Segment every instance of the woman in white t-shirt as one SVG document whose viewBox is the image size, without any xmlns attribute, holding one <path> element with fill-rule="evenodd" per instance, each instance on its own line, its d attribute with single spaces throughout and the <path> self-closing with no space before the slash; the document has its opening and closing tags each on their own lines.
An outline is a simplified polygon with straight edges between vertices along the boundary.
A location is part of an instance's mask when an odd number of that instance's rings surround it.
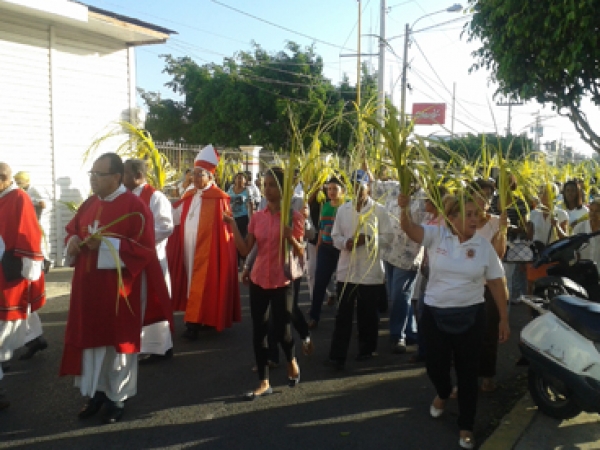
<svg viewBox="0 0 600 450">
<path fill-rule="evenodd" d="M 540 203 L 536 209 L 531 211 L 528 224 L 528 240 L 541 242 L 545 246 L 557 240 L 568 236 L 568 214 L 563 210 L 557 207 L 552 210 L 551 205 L 551 198 L 558 196 L 558 188 L 554 183 L 541 187 L 538 193 Z M 539 278 L 546 276 L 546 272 L 548 265 L 543 265 L 538 268 L 534 268 L 532 264 L 528 264 L 527 270 L 528 288 L 528 293 L 532 294 L 533 282 Z"/>
<path fill-rule="evenodd" d="M 568 215 L 569 226 L 572 229 L 579 223 L 587 219 L 588 209 L 584 204 L 584 194 L 578 183 L 574 180 L 569 180 L 564 185 L 562 189 L 563 202 L 561 206 Z"/>
<path fill-rule="evenodd" d="M 437 392 L 430 409 L 431 416 L 437 418 L 443 414 L 445 405 L 452 392 L 451 366 L 453 360 L 457 377 L 459 412 L 458 423 L 460 431 L 459 444 L 464 449 L 474 448 L 473 431 L 478 392 L 478 373 L 481 344 L 485 331 L 484 287 L 486 283 L 494 298 L 499 312 L 499 342 L 505 342 L 510 334 L 507 311 L 508 294 L 501 263 L 491 243 L 477 235 L 478 208 L 471 195 L 462 195 L 445 200 L 446 227 L 426 226 L 414 223 L 406 212 L 410 197 L 401 194 L 398 198 L 398 204 L 402 208 L 401 226 L 409 238 L 428 249 L 430 274 L 425 294 L 425 306 L 420 324 L 425 337 L 427 373 Z"/>
</svg>

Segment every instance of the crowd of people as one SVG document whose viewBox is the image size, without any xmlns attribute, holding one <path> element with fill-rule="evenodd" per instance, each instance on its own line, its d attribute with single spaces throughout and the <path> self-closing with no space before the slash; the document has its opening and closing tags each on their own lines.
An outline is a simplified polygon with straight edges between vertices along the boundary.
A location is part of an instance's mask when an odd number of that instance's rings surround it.
<svg viewBox="0 0 600 450">
<path fill-rule="evenodd" d="M 449 398 L 458 398 L 459 445 L 467 449 L 474 447 L 473 434 L 478 392 L 494 392 L 498 344 L 509 339 L 508 306 L 531 288 L 531 282 L 545 274 L 544 269 L 502 261 L 510 240 L 524 238 L 546 244 L 573 234 L 600 228 L 600 200 L 586 200 L 581 181 L 571 180 L 561 188 L 551 182 L 540 187 L 537 198 L 511 198 L 508 207 L 501 212 L 494 180 L 478 179 L 449 195 L 442 187 L 433 192 L 414 185 L 410 194 L 401 193 L 399 181 L 391 179 L 384 169 L 375 177 L 366 162 L 349 177 L 333 176 L 309 196 L 295 176 L 296 187 L 289 212 L 282 209 L 283 188 L 290 173 L 279 167 L 269 168 L 255 183 L 244 172 L 236 175 L 226 193 L 214 182 L 219 155 L 211 145 L 202 149 L 177 188 L 181 198 L 173 202 L 146 182 L 147 162 L 107 153 L 98 157 L 89 173 L 92 194 L 79 208 L 66 228 L 66 264 L 74 268 L 60 375 L 74 375 L 76 385 L 87 400 L 78 417 L 85 419 L 104 409 L 103 423 L 121 421 L 127 400 L 136 394 L 138 365 L 169 359 L 173 354 L 173 311 L 184 311 L 184 338 L 196 341 L 203 326 L 221 331 L 241 320 L 239 279 L 249 286 L 252 343 L 259 383 L 242 397 L 250 401 L 273 393 L 268 371 L 279 364 L 279 347 L 284 351 L 289 387 L 299 384 L 301 372 L 296 355 L 296 341 L 307 356 L 314 351 L 314 331 L 318 329 L 323 304 L 338 305 L 326 363 L 336 370 L 344 370 L 350 349 L 355 315 L 358 334 L 357 362 L 377 357 L 380 318 L 389 311 L 390 352 L 404 354 L 410 344 L 418 346 L 410 362 L 424 362 L 436 393 L 429 410 L 431 417 L 440 418 Z M 38 215 L 47 205 L 31 187 L 26 172 L 13 175 L 10 166 L 0 162 L 0 295 L 0 380 L 14 351 L 26 345 L 22 358 L 30 358 L 47 346 L 37 312 L 44 304 L 44 270 L 47 259 Z M 306 316 L 298 304 L 300 281 L 305 276 L 309 286 L 310 306 Z M 584 256 L 600 264 L 600 247 L 594 238 Z M 10 406 L 6 395 L 0 390 L 0 410 Z M 511 178 L 511 193 L 517 189 L 515 177 Z M 321 187 L 326 201 L 318 201 Z"/>
</svg>

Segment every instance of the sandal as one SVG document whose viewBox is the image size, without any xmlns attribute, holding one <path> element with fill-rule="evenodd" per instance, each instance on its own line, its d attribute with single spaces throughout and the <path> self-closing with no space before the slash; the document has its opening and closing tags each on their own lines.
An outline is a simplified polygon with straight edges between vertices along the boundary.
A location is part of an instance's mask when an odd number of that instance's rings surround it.
<svg viewBox="0 0 600 450">
<path fill-rule="evenodd" d="M 307 337 L 305 341 L 303 343 L 302 350 L 304 355 L 306 356 L 310 356 L 314 351 L 314 345 L 310 339 L 310 337 Z"/>
<path fill-rule="evenodd" d="M 459 446 L 464 449 L 469 450 L 474 449 L 475 447 L 475 442 L 473 437 L 471 433 L 469 431 L 468 435 L 467 433 L 463 434 L 461 432 L 461 435 L 459 439 Z"/>
</svg>

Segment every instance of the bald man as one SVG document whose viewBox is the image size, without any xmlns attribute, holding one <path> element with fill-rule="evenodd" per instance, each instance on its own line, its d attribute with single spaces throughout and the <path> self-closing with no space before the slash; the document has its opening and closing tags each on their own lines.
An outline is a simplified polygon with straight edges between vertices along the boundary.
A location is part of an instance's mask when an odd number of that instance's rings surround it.
<svg viewBox="0 0 600 450">
<path fill-rule="evenodd" d="M 14 350 L 25 344 L 27 333 L 27 317 L 33 312 L 42 307 L 45 302 L 43 266 L 43 255 L 41 249 L 42 236 L 33 205 L 26 193 L 17 187 L 12 180 L 12 171 L 9 165 L 0 161 L 0 218 L 0 254 L 0 362 L 9 361 Z M 6 408 L 11 403 L 0 393 L 0 409 Z M 3 372 L 0 365 L 0 381 L 3 377 Z"/>
</svg>

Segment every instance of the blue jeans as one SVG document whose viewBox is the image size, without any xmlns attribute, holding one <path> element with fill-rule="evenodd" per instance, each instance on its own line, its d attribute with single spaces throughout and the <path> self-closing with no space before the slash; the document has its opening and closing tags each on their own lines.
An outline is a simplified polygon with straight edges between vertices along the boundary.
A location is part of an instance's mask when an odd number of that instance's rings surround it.
<svg viewBox="0 0 600 450">
<path fill-rule="evenodd" d="M 328 285 L 332 276 L 336 272 L 340 251 L 332 245 L 326 244 L 321 244 L 318 249 L 313 294 L 311 301 L 310 318 L 317 322 L 320 320 L 321 309 Z"/>
<path fill-rule="evenodd" d="M 386 285 L 389 299 L 391 299 L 391 308 L 389 316 L 390 330 L 390 339 L 394 341 L 407 338 L 407 337 L 416 341 L 416 331 L 414 325 L 414 317 L 412 311 L 411 301 L 417 270 L 412 270 L 400 269 L 384 260 L 386 279 Z"/>
</svg>

